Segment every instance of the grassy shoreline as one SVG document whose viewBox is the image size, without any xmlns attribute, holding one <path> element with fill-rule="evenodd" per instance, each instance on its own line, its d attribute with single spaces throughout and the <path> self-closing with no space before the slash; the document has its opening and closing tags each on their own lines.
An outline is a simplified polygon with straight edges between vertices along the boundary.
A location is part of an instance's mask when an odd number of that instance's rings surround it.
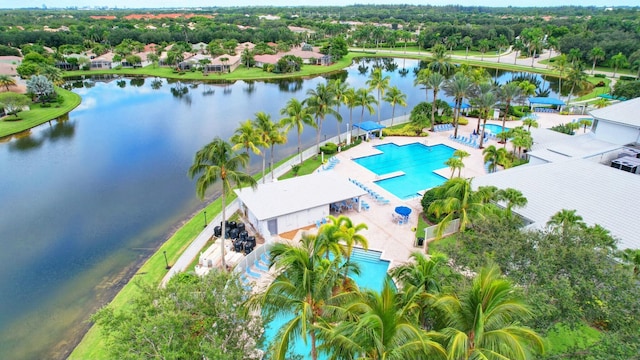
<svg viewBox="0 0 640 360">
<path fill-rule="evenodd" d="M 58 118 L 68 113 L 81 104 L 81 96 L 71 91 L 56 87 L 56 91 L 65 101 L 58 107 L 43 108 L 40 104 L 33 103 L 29 111 L 24 111 L 17 113 L 21 120 L 12 120 L 15 116 L 9 116 L 0 122 L 0 138 L 11 136 L 30 129 L 47 122 Z"/>
</svg>

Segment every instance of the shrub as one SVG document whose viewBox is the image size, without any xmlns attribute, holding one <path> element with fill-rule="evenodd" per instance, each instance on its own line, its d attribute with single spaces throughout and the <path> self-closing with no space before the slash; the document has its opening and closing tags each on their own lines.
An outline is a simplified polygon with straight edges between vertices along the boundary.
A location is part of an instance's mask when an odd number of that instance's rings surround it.
<svg viewBox="0 0 640 360">
<path fill-rule="evenodd" d="M 397 128 L 387 128 L 383 129 L 383 136 L 427 136 L 427 134 L 422 131 L 423 127 L 419 124 L 412 123 L 408 123 L 401 127 Z"/>
<path fill-rule="evenodd" d="M 630 81 L 636 80 L 637 79 L 633 76 L 630 76 L 622 75 L 618 78 L 621 80 Z"/>
<path fill-rule="evenodd" d="M 430 223 L 435 224 L 439 222 L 443 216 L 439 217 L 436 217 L 428 212 L 428 209 L 431 203 L 440 198 L 438 194 L 438 186 L 425 192 L 421 201 L 421 204 L 423 208 L 423 211 L 427 218 Z"/>
<path fill-rule="evenodd" d="M 324 145 L 320 147 L 320 151 L 328 155 L 336 153 L 338 149 L 338 145 L 334 143 L 330 142 L 329 142 Z"/>
<path fill-rule="evenodd" d="M 465 117 L 459 117 L 458 121 L 459 125 L 467 125 L 469 124 L 469 120 Z"/>
<path fill-rule="evenodd" d="M 604 87 L 605 85 L 604 81 L 600 81 L 594 86 L 597 87 Z"/>
<path fill-rule="evenodd" d="M 597 73 L 599 74 L 595 74 L 592 76 L 599 78 L 606 78 L 606 76 L 607 75 L 603 74 Z"/>
</svg>

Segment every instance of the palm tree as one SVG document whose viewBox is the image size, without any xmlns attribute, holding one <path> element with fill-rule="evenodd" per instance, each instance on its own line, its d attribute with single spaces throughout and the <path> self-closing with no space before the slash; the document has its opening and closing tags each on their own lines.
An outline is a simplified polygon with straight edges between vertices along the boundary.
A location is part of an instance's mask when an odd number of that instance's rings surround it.
<svg viewBox="0 0 640 360">
<path fill-rule="evenodd" d="M 268 136 L 269 140 L 270 150 L 270 164 L 271 180 L 274 181 L 274 146 L 284 144 L 288 141 L 285 133 L 283 130 L 283 126 L 279 123 L 274 123 Z"/>
<path fill-rule="evenodd" d="M 469 36 L 465 36 L 462 40 L 462 46 L 464 46 L 466 50 L 465 55 L 465 59 L 468 59 L 468 55 L 469 49 L 473 44 L 473 39 Z"/>
<path fill-rule="evenodd" d="M 251 120 L 246 120 L 240 124 L 240 125 L 235 131 L 230 140 L 234 144 L 232 150 L 236 151 L 241 148 L 245 149 L 245 153 L 249 154 L 249 150 L 250 151 L 257 155 L 262 154 L 259 148 L 267 145 L 263 143 L 259 133 L 258 133 Z"/>
<path fill-rule="evenodd" d="M 571 230 L 577 228 L 582 228 L 586 227 L 582 217 L 576 214 L 577 210 L 572 210 L 562 209 L 551 217 L 547 224 L 548 227 L 555 231 L 560 231 L 565 238 Z"/>
<path fill-rule="evenodd" d="M 430 69 L 426 68 L 419 71 L 418 72 L 414 80 L 414 86 L 418 86 L 421 85 L 425 87 L 425 101 L 428 101 L 428 91 L 430 88 L 427 82 L 429 77 L 433 72 Z"/>
<path fill-rule="evenodd" d="M 335 97 L 332 92 L 330 87 L 323 83 L 319 83 L 315 89 L 310 89 L 306 92 L 308 97 L 302 103 L 308 107 L 310 113 L 316 118 L 316 143 L 317 153 L 320 152 L 319 146 L 321 130 L 322 130 L 322 124 L 325 118 L 329 114 L 334 115 L 337 119 L 342 117 L 331 107 L 335 104 Z"/>
<path fill-rule="evenodd" d="M 640 277 L 640 249 L 625 249 L 622 253 L 621 259 L 631 267 L 633 272 L 636 277 Z"/>
<path fill-rule="evenodd" d="M 349 266 L 353 249 L 355 245 L 360 245 L 364 250 L 368 250 L 368 241 L 363 235 L 358 233 L 359 231 L 369 229 L 366 224 L 362 223 L 354 225 L 351 219 L 348 217 L 342 215 L 336 218 L 329 216 L 329 221 L 337 226 L 337 231 L 335 235 L 339 240 L 343 247 L 343 252 L 346 258 L 345 266 L 344 281 L 346 282 L 349 271 Z"/>
<path fill-rule="evenodd" d="M 337 269 L 337 261 L 329 261 L 323 258 L 315 235 L 305 233 L 298 245 L 287 243 L 275 243 L 270 250 L 272 260 L 278 274 L 275 279 L 264 292 L 251 299 L 250 304 L 259 306 L 268 314 L 274 316 L 282 314 L 294 316 L 278 331 L 273 350 L 273 359 L 285 360 L 290 341 L 302 335 L 305 342 L 310 338 L 311 344 L 311 351 L 310 358 L 314 360 L 318 358 L 317 340 L 319 331 L 327 320 L 323 315 L 327 308 L 336 301 L 336 297 L 343 296 L 343 292 L 334 296 L 333 291 L 340 278 Z"/>
<path fill-rule="evenodd" d="M 403 107 L 407 106 L 406 98 L 406 94 L 405 94 L 396 86 L 394 86 L 389 88 L 384 97 L 384 101 L 388 103 L 392 106 L 392 113 L 391 126 L 393 126 L 393 122 L 395 114 L 395 108 L 397 104 Z"/>
<path fill-rule="evenodd" d="M 497 46 L 498 50 L 498 61 L 496 62 L 500 63 L 500 59 L 503 49 L 507 48 L 509 44 L 509 40 L 502 34 L 495 41 L 495 45 Z"/>
<path fill-rule="evenodd" d="M 378 125 L 380 122 L 380 105 L 382 96 L 389 87 L 390 77 L 388 76 L 383 76 L 382 69 L 380 68 L 375 68 L 371 73 L 369 78 L 366 83 L 369 87 L 370 90 L 376 90 L 377 94 L 378 118 Z"/>
<path fill-rule="evenodd" d="M 578 48 L 571 48 L 568 55 L 568 59 L 571 63 L 571 66 L 575 66 L 577 62 L 581 61 L 582 57 L 582 51 Z"/>
<path fill-rule="evenodd" d="M 511 188 L 497 190 L 496 199 L 500 201 L 504 201 L 506 204 L 506 213 L 508 218 L 512 218 L 512 208 L 521 208 L 527 205 L 528 200 L 523 195 L 521 191 Z"/>
<path fill-rule="evenodd" d="M 248 185 L 255 189 L 256 185 L 256 181 L 253 177 L 246 173 L 239 171 L 239 167 L 246 167 L 249 161 L 249 156 L 246 152 L 238 154 L 233 151 L 231 145 L 220 138 L 216 137 L 212 142 L 206 145 L 196 153 L 193 164 L 188 171 L 188 176 L 192 179 L 197 176 L 199 176 L 196 182 L 196 193 L 202 200 L 207 189 L 220 179 L 222 186 L 221 196 L 222 216 L 222 234 L 225 235 L 226 207 L 226 198 L 235 186 Z M 224 238 L 219 239 L 221 250 L 222 268 L 226 270 Z"/>
<path fill-rule="evenodd" d="M 476 130 L 480 135 L 480 139 L 479 148 L 483 148 L 483 144 L 486 124 L 490 112 L 497 103 L 498 102 L 498 98 L 492 87 L 490 87 L 489 91 L 477 93 L 474 98 L 472 98 L 474 105 L 478 108 L 480 116 L 478 122 L 478 128 L 482 121 L 482 131 Z"/>
<path fill-rule="evenodd" d="M 344 96 L 344 100 L 345 105 L 349 108 L 349 121 L 347 127 L 349 134 L 347 140 L 347 146 L 351 143 L 352 134 L 353 120 L 352 116 L 353 108 L 358 107 L 357 98 L 357 94 L 355 88 L 349 87 L 345 92 Z"/>
<path fill-rule="evenodd" d="M 531 352 L 543 352 L 544 348 L 542 340 L 536 332 L 519 324 L 519 320 L 523 320 L 531 317 L 531 312 L 517 293 L 515 287 L 507 280 L 501 277 L 500 271 L 497 266 L 482 268 L 474 280 L 471 288 L 459 297 L 455 295 L 441 295 L 434 305 L 440 312 L 447 326 L 439 332 L 446 338 L 445 345 L 449 359 L 503 359 L 526 360 Z"/>
<path fill-rule="evenodd" d="M 512 130 L 512 143 L 514 147 L 514 152 L 516 147 L 518 151 L 518 156 L 520 157 L 522 148 L 526 149 L 530 148 L 533 144 L 533 140 L 530 133 L 521 127 L 517 128 Z"/>
<path fill-rule="evenodd" d="M 266 149 L 273 143 L 271 136 L 273 135 L 273 129 L 275 125 L 271 119 L 270 115 L 261 111 L 255 114 L 255 118 L 253 121 L 253 125 L 257 132 L 259 136 L 260 140 L 260 146 Z M 261 151 L 262 161 L 262 180 L 264 184 L 266 181 L 265 171 L 266 167 L 266 153 Z"/>
<path fill-rule="evenodd" d="M 484 162 L 489 164 L 488 167 L 488 171 L 491 173 L 496 171 L 499 164 L 505 164 L 508 160 L 508 156 L 506 149 L 502 148 L 496 148 L 495 145 L 491 145 L 486 148 L 482 152 L 484 156 Z"/>
<path fill-rule="evenodd" d="M 615 78 L 617 70 L 620 68 L 628 65 L 627 59 L 625 55 L 620 52 L 619 53 L 613 56 L 612 55 L 611 62 L 614 67 L 613 78 Z"/>
<path fill-rule="evenodd" d="M 556 56 L 553 66 L 559 73 L 559 77 L 558 79 L 559 83 L 559 87 L 558 87 L 560 94 L 562 91 L 562 79 L 568 63 L 567 56 L 563 54 L 557 57 Z"/>
<path fill-rule="evenodd" d="M 484 59 L 484 54 L 489 50 L 491 46 L 491 42 L 487 39 L 480 39 L 478 43 L 478 49 L 480 50 L 481 54 L 481 61 L 485 60 Z"/>
<path fill-rule="evenodd" d="M 447 51 L 446 47 L 442 44 L 437 44 L 432 47 L 432 58 L 428 65 L 428 69 L 433 72 L 437 72 L 445 76 L 445 77 L 449 77 L 455 71 L 455 67 L 451 62 L 451 58 Z"/>
<path fill-rule="evenodd" d="M 592 120 L 585 118 L 581 119 L 580 119 L 578 123 L 582 126 L 583 126 L 583 132 L 586 133 L 586 129 L 587 127 L 592 125 Z"/>
<path fill-rule="evenodd" d="M 444 216 L 437 226 L 436 231 L 437 238 L 441 238 L 445 230 L 452 220 L 459 219 L 460 223 L 460 231 L 464 231 L 469 224 L 476 218 L 484 218 L 492 208 L 483 199 L 479 194 L 472 191 L 471 183 L 471 179 L 465 179 L 458 177 L 446 181 L 445 183 L 438 188 L 439 195 L 437 200 L 433 201 L 429 207 L 428 212 L 435 215 L 439 219 L 443 214 Z"/>
<path fill-rule="evenodd" d="M 518 57 L 519 53 L 521 56 L 522 52 L 522 51 L 526 50 L 526 47 L 523 41 L 519 39 L 516 39 L 514 42 L 512 49 L 513 47 L 513 49 L 516 53 L 514 57 L 514 65 L 516 64 Z"/>
<path fill-rule="evenodd" d="M 433 93 L 433 100 L 431 110 L 431 131 L 434 132 L 435 130 L 435 115 L 438 93 L 445 83 L 445 76 L 439 73 L 431 73 L 427 76 L 425 85 L 429 88 L 431 88 Z"/>
<path fill-rule="evenodd" d="M 505 108 L 502 121 L 502 129 L 505 133 L 506 118 L 508 114 L 511 103 L 519 101 L 519 100 L 522 95 L 522 89 L 514 82 L 510 82 L 503 85 L 498 88 L 498 96 L 503 103 L 505 104 Z"/>
<path fill-rule="evenodd" d="M 553 51 L 558 49 L 559 44 L 557 39 L 555 37 L 551 36 L 550 35 L 547 39 L 547 47 L 549 50 L 547 68 L 549 68 L 550 61 Z"/>
<path fill-rule="evenodd" d="M 293 127 L 295 127 L 297 131 L 298 143 L 298 153 L 300 157 L 300 163 L 304 162 L 303 161 L 301 150 L 301 136 L 306 125 L 313 127 L 317 124 L 315 124 L 311 115 L 306 107 L 296 98 L 291 98 L 284 107 L 280 111 L 280 115 L 287 115 L 279 121 L 286 133 Z"/>
<path fill-rule="evenodd" d="M 1 76 L 0 74 L 0 87 L 5 87 L 6 91 L 10 91 L 10 87 L 16 85 L 16 80 L 11 77 L 12 76 L 2 74 Z"/>
<path fill-rule="evenodd" d="M 448 166 L 449 166 L 452 171 L 452 173 L 450 179 L 454 179 L 453 178 L 457 169 L 459 172 L 459 178 L 460 176 L 461 170 L 464 166 L 464 165 L 463 161 L 459 158 L 455 157 L 450 157 L 444 164 Z"/>
<path fill-rule="evenodd" d="M 572 95 L 576 89 L 583 89 L 585 85 L 586 81 L 586 75 L 583 71 L 581 66 L 575 65 L 569 72 L 566 81 L 567 84 L 571 86 L 568 95 L 567 104 L 569 104 Z"/>
<path fill-rule="evenodd" d="M 598 98 L 594 103 L 594 107 L 597 107 L 595 108 L 600 109 L 610 105 L 610 101 L 604 98 Z"/>
<path fill-rule="evenodd" d="M 349 88 L 348 84 L 344 83 L 342 79 L 338 78 L 332 81 L 331 81 L 329 85 L 335 97 L 336 113 L 339 114 L 340 112 L 340 108 L 341 104 L 346 103 L 346 95 Z M 336 117 L 337 122 L 338 138 L 338 142 L 340 142 L 340 125 L 342 121 L 342 117 Z"/>
<path fill-rule="evenodd" d="M 464 99 L 470 95 L 473 88 L 473 84 L 470 78 L 465 75 L 465 74 L 458 72 L 442 86 L 447 96 L 451 96 L 455 98 L 454 119 L 454 124 L 455 128 L 454 133 L 454 137 L 457 137 L 458 133 L 460 110 Z"/>
<path fill-rule="evenodd" d="M 526 131 L 530 131 L 531 127 L 538 128 L 539 126 L 538 122 L 535 119 L 529 118 L 523 120 L 523 125 L 528 127 Z"/>
<path fill-rule="evenodd" d="M 589 59 L 593 61 L 592 64 L 592 68 L 591 75 L 595 74 L 594 73 L 595 67 L 598 61 L 600 61 L 604 60 L 606 55 L 604 51 L 601 47 L 593 47 L 589 53 Z"/>
<path fill-rule="evenodd" d="M 330 358 L 341 359 L 383 359 L 392 360 L 445 358 L 445 352 L 441 345 L 432 339 L 438 335 L 422 330 L 415 322 L 415 316 L 411 310 L 414 304 L 404 305 L 398 300 L 400 296 L 391 280 L 387 277 L 380 292 L 369 290 L 359 293 L 357 298 L 341 308 L 345 320 L 332 329 L 326 329 L 327 341 L 320 346 L 330 354 Z"/>
<path fill-rule="evenodd" d="M 368 109 L 369 114 L 374 114 L 375 110 L 371 104 L 377 104 L 375 99 L 369 92 L 366 88 L 359 88 L 356 92 L 356 99 L 357 105 L 362 107 L 361 117 L 360 120 L 360 125 L 363 122 L 365 109 Z"/>
</svg>

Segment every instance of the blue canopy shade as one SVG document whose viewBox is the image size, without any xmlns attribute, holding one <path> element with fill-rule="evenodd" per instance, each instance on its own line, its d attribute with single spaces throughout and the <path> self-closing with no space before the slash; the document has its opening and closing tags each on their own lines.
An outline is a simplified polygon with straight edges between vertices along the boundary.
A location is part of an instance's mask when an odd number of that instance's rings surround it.
<svg viewBox="0 0 640 360">
<path fill-rule="evenodd" d="M 528 99 L 530 104 L 554 105 L 564 106 L 565 104 L 562 100 L 553 98 L 545 97 L 531 97 Z"/>
<path fill-rule="evenodd" d="M 624 97 L 619 97 L 608 94 L 599 94 L 598 97 L 610 100 L 616 100 L 625 101 L 628 100 Z"/>
<path fill-rule="evenodd" d="M 371 131 L 380 130 L 386 127 L 384 126 L 372 121 L 365 121 L 360 124 L 354 124 L 353 127 L 362 129 L 363 131 L 367 131 L 367 132 Z"/>
<path fill-rule="evenodd" d="M 462 109 L 466 109 L 471 108 L 471 105 L 467 103 L 463 102 L 460 108 Z M 448 105 L 452 108 L 456 107 L 455 106 L 455 102 L 447 102 Z"/>
</svg>

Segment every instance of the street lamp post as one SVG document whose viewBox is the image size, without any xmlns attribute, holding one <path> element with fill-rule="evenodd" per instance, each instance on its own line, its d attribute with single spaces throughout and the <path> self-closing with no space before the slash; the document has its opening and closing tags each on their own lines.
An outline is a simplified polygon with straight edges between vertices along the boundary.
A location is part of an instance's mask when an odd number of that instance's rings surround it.
<svg viewBox="0 0 640 360">
<path fill-rule="evenodd" d="M 166 267 L 165 267 L 168 271 L 171 267 L 168 263 L 167 257 L 166 255 L 166 251 L 163 251 L 164 259 L 165 259 Z"/>
<path fill-rule="evenodd" d="M 206 229 L 207 223 L 207 213 L 205 209 L 204 214 L 204 226 Z"/>
</svg>

